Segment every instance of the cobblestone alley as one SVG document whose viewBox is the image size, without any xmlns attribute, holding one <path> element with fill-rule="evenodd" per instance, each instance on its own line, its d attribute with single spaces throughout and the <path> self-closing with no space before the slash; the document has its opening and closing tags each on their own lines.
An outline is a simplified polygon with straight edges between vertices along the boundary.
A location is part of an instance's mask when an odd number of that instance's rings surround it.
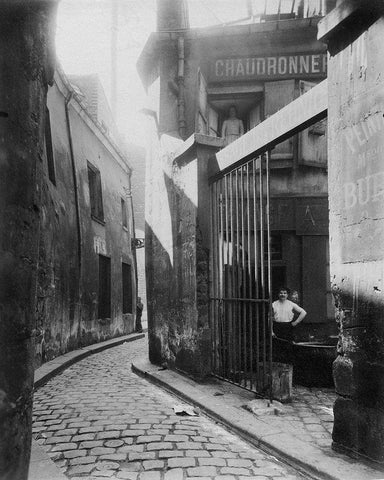
<svg viewBox="0 0 384 480">
<path fill-rule="evenodd" d="M 82 360 L 48 382 L 35 393 L 33 433 L 39 444 L 43 446 L 68 478 L 75 479 L 96 479 L 104 478 L 138 480 L 183 480 L 189 478 L 196 480 L 237 480 L 253 478 L 259 480 L 272 479 L 291 480 L 303 478 L 299 473 L 226 431 L 204 416 L 178 416 L 174 414 L 173 406 L 182 402 L 131 372 L 131 361 L 147 354 L 147 338 L 115 347 Z"/>
</svg>

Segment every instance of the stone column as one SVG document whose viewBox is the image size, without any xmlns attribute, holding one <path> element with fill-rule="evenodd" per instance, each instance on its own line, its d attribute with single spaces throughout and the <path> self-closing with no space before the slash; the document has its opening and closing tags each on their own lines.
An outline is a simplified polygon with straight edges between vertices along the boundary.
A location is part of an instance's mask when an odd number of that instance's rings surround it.
<svg viewBox="0 0 384 480">
<path fill-rule="evenodd" d="M 5 480 L 23 480 L 27 478 L 30 453 L 33 382 L 33 351 L 35 316 L 36 275 L 39 219 L 39 187 L 43 156 L 44 134 L 44 116 L 48 83 L 52 80 L 53 68 L 51 43 L 54 23 L 55 1 L 23 0 L 5 0 L 0 3 L 0 228 L 0 479 Z"/>
<path fill-rule="evenodd" d="M 384 14 L 382 2 L 371 1 L 369 6 L 362 0 L 338 2 L 336 9 L 319 23 L 319 37 L 327 42 L 330 55 L 328 73 L 329 102 L 328 113 L 329 143 L 328 161 L 329 184 L 331 278 L 336 308 L 336 317 L 340 330 L 338 353 L 333 369 L 337 398 L 334 408 L 333 448 L 354 454 L 363 455 L 384 464 L 384 237 L 384 60 L 382 52 L 384 37 Z"/>
</svg>

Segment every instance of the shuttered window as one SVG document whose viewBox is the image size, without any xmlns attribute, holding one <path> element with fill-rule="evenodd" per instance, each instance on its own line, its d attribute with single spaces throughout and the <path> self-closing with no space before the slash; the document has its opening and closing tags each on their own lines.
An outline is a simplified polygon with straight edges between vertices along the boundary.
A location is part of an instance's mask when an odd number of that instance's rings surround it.
<svg viewBox="0 0 384 480">
<path fill-rule="evenodd" d="M 103 202 L 102 195 L 101 177 L 98 169 L 88 162 L 88 173 L 89 189 L 90 199 L 91 215 L 96 219 L 102 222 L 104 222 Z"/>
<path fill-rule="evenodd" d="M 265 118 L 269 117 L 294 100 L 295 86 L 295 80 L 283 80 L 285 81 L 267 82 L 265 84 L 265 104 L 264 108 Z M 293 158 L 293 143 L 291 138 L 278 145 L 272 150 L 271 157 L 273 159 L 289 159 Z"/>
</svg>

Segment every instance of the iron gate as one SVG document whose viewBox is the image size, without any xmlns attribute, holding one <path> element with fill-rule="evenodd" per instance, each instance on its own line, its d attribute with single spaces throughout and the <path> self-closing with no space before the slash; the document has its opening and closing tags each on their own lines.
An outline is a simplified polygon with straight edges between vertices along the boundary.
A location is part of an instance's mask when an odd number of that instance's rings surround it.
<svg viewBox="0 0 384 480">
<path fill-rule="evenodd" d="M 269 321 L 271 305 L 271 271 L 269 201 L 269 153 L 261 157 L 247 162 L 214 181 L 211 186 L 211 248 L 212 276 L 210 302 L 213 358 L 212 362 L 214 375 L 252 391 L 262 396 L 271 395 L 272 351 L 272 329 Z"/>
</svg>

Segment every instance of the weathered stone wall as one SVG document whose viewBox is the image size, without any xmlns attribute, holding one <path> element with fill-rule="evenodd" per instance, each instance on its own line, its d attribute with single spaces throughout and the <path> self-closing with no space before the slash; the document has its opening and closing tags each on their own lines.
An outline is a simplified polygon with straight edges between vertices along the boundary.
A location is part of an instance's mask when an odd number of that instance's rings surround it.
<svg viewBox="0 0 384 480">
<path fill-rule="evenodd" d="M 35 318 L 36 269 L 38 258 L 38 233 L 40 212 L 41 162 L 43 155 L 43 139 L 47 83 L 51 81 L 54 67 L 50 53 L 53 40 L 54 2 L 4 2 L 0 6 L 0 246 L 0 441 L 0 478 L 4 480 L 23 480 L 27 478 L 30 453 L 33 382 L 33 353 Z"/>
<path fill-rule="evenodd" d="M 128 169 L 100 130 L 74 99 L 68 105 L 70 127 L 72 138 L 78 198 L 76 202 L 68 129 L 65 107 L 65 99 L 69 93 L 60 75 L 56 75 L 54 86 L 49 89 L 47 102 L 50 113 L 56 175 L 56 183 L 52 183 L 48 177 L 46 158 L 43 163 L 44 176 L 41 186 L 41 218 L 37 299 L 37 324 L 38 334 L 35 348 L 36 366 L 68 351 L 116 336 L 132 332 L 134 328 L 134 314 L 122 314 L 122 261 L 132 265 L 133 311 L 135 313 L 135 267 L 131 246 L 133 230 L 130 202 L 130 181 Z M 98 318 L 98 292 L 99 286 L 98 253 L 111 258 L 111 318 Z M 105 223 L 100 223 L 91 218 L 87 161 L 100 170 Z M 129 223 L 128 230 L 122 226 L 121 198 L 125 199 Z M 77 207 L 79 211 L 80 233 L 77 226 Z"/>
<path fill-rule="evenodd" d="M 155 363 L 164 363 L 197 376 L 204 376 L 210 372 L 210 334 L 208 317 L 209 299 L 209 232 L 206 227 L 209 222 L 208 196 L 202 190 L 202 185 L 207 184 L 206 165 L 208 154 L 193 152 L 180 163 L 173 163 L 174 155 L 166 152 L 174 152 L 181 140 L 163 135 L 158 146 L 163 154 L 152 166 L 147 185 L 147 217 L 146 248 L 148 300 L 148 310 L 150 353 L 150 359 Z"/>
<path fill-rule="evenodd" d="M 337 359 L 334 364 L 334 378 L 338 396 L 334 408 L 335 417 L 333 437 L 335 447 L 359 453 L 384 463 L 384 300 L 383 296 L 384 276 L 384 177 L 383 162 L 384 140 L 383 134 L 384 126 L 383 112 L 384 104 L 384 61 L 382 53 L 384 34 L 384 18 L 364 25 L 367 19 L 359 13 L 359 20 L 330 38 L 329 47 L 331 54 L 329 65 L 329 180 L 331 275 L 340 331 Z"/>
</svg>

